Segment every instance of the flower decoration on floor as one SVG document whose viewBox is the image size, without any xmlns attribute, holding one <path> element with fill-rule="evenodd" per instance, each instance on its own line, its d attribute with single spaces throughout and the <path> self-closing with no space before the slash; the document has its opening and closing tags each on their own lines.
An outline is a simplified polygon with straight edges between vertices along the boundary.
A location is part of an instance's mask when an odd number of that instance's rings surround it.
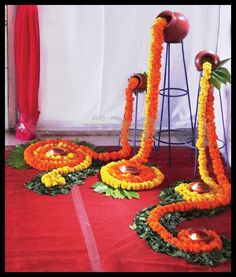
<svg viewBox="0 0 236 277">
<path fill-rule="evenodd" d="M 227 177 L 224 172 L 224 168 L 217 142 L 216 128 L 214 118 L 214 104 L 213 87 L 210 81 L 212 74 L 212 64 L 205 60 L 203 63 L 203 70 L 200 82 L 200 90 L 198 116 L 198 137 L 196 145 L 198 150 L 198 164 L 201 181 L 181 181 L 176 183 L 174 187 L 170 188 L 168 193 L 162 191 L 162 202 L 157 206 L 153 206 L 143 210 L 138 213 L 131 228 L 137 232 L 141 237 L 146 239 L 150 246 L 157 252 L 163 252 L 175 256 L 185 258 L 188 262 L 204 265 L 216 266 L 230 258 L 230 241 L 224 237 L 219 235 L 213 230 L 198 228 L 181 229 L 178 233 L 174 227 L 180 222 L 179 217 L 183 220 L 201 216 L 207 216 L 216 214 L 220 209 L 225 208 L 230 204 L 231 198 L 231 185 Z M 207 166 L 206 140 L 208 138 L 209 152 L 216 180 L 210 176 Z M 158 247 L 159 243 L 163 247 Z M 171 222 L 176 219 L 175 223 Z"/>
<path fill-rule="evenodd" d="M 159 17 L 157 17 L 151 29 L 151 37 L 149 61 L 147 80 L 147 91 L 145 99 L 145 117 L 140 149 L 137 154 L 129 160 L 125 160 L 123 159 L 117 162 L 112 162 L 102 167 L 100 173 L 103 183 L 117 189 L 122 189 L 135 191 L 151 189 L 161 184 L 164 178 L 163 173 L 158 168 L 145 166 L 144 164 L 148 162 L 153 145 L 153 138 L 155 134 L 155 124 L 157 117 L 157 113 L 159 90 L 159 86 L 161 78 L 161 58 L 163 47 L 164 38 L 163 31 L 167 23 L 166 19 Z"/>
<path fill-rule="evenodd" d="M 83 172 L 83 177 L 87 174 L 94 174 L 94 170 L 97 169 L 97 164 L 100 162 L 104 162 L 124 158 L 130 155 L 131 149 L 128 141 L 129 133 L 129 128 L 132 121 L 133 109 L 133 103 L 134 99 L 133 94 L 140 82 L 138 78 L 132 76 L 128 81 L 128 85 L 125 91 L 126 99 L 124 116 L 122 124 L 120 139 L 121 143 L 121 149 L 117 151 L 107 152 L 96 151 L 95 147 L 91 147 L 88 143 L 83 143 L 77 144 L 68 140 L 62 139 L 50 139 L 30 142 L 24 146 L 16 147 L 13 151 L 14 155 L 10 154 L 9 165 L 14 167 L 23 168 L 32 167 L 39 170 L 48 172 L 40 174 L 32 181 L 27 184 L 27 187 L 39 193 L 54 195 L 54 194 L 68 192 L 72 184 L 72 179 L 78 183 L 77 172 Z M 24 159 L 20 158 L 23 153 Z M 68 180 L 67 176 L 72 176 Z M 93 170 L 89 170 L 91 166 Z"/>
</svg>

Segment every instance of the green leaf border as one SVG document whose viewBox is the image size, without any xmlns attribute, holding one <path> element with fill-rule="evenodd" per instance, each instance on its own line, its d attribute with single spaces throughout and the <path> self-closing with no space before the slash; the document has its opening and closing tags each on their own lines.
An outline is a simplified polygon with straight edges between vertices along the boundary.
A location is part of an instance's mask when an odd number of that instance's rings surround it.
<svg viewBox="0 0 236 277">
<path fill-rule="evenodd" d="M 140 238 L 145 239 L 148 245 L 155 251 L 160 253 L 164 253 L 174 257 L 180 257 L 185 259 L 189 263 L 208 266 L 214 267 L 230 259 L 231 255 L 231 241 L 225 237 L 221 235 L 223 246 L 221 250 L 215 250 L 211 252 L 204 252 L 200 253 L 186 252 L 179 249 L 170 244 L 165 242 L 157 233 L 153 232 L 146 222 L 148 216 L 151 210 L 157 206 L 153 205 L 147 208 L 143 209 L 137 213 L 134 219 L 133 224 L 129 227 L 133 230 L 136 231 Z M 225 210 L 228 207 L 220 207 L 215 209 L 209 210 L 196 210 L 184 212 L 178 212 L 165 214 L 160 220 L 163 226 L 169 230 L 173 235 L 177 235 L 176 227 L 179 223 L 186 220 L 190 220 L 195 217 L 205 217 L 214 216 L 219 213 Z M 159 194 L 160 201 L 159 205 L 166 205 L 175 202 L 180 202 L 182 197 L 178 193 L 173 190 L 178 185 L 183 182 L 190 182 L 188 181 L 178 181 L 172 186 L 165 189 Z"/>
<path fill-rule="evenodd" d="M 43 140 L 38 138 L 39 139 L 36 139 L 24 144 L 19 144 L 15 145 L 11 152 L 10 152 L 8 157 L 6 160 L 6 164 L 10 167 L 19 169 L 23 169 L 32 168 L 25 162 L 24 157 L 24 152 L 26 148 L 30 145 Z M 78 138 L 71 142 L 73 142 L 78 145 L 83 145 L 88 147 L 98 153 L 104 152 L 104 148 L 100 146 L 95 146 L 94 144 L 86 142 L 87 141 L 80 141 Z M 57 138 L 60 139 L 62 138 Z M 42 139 L 45 140 L 47 139 Z"/>
<path fill-rule="evenodd" d="M 25 186 L 29 189 L 30 189 L 39 194 L 41 194 L 53 196 L 59 194 L 66 194 L 70 193 L 70 191 L 73 185 L 79 185 L 84 183 L 87 177 L 87 176 L 91 176 L 97 174 L 102 166 L 105 164 L 102 161 L 94 160 L 92 164 L 89 168 L 79 171 L 63 175 L 66 181 L 66 184 L 62 186 L 61 185 L 57 185 L 52 187 L 45 187 L 45 186 L 41 181 L 41 176 L 47 172 L 42 172 L 40 173 L 30 181 L 25 184 Z"/>
<path fill-rule="evenodd" d="M 146 222 L 148 216 L 149 216 L 150 211 L 156 206 L 152 205 L 147 208 L 142 210 L 137 213 L 132 226 L 129 227 L 133 230 L 136 231 L 140 238 L 145 239 L 148 245 L 155 251 L 160 253 L 164 253 L 174 257 L 178 257 L 183 258 L 189 263 L 208 266 L 214 267 L 230 259 L 231 255 L 231 243 L 228 239 L 221 235 L 223 246 L 221 250 L 215 250 L 211 252 L 193 253 L 195 252 L 186 252 L 179 249 L 166 242 L 156 233 L 152 231 Z M 222 210 L 200 210 L 192 211 L 185 213 L 169 213 L 161 218 L 162 223 L 168 230 L 174 234 L 176 234 L 175 228 L 177 224 L 185 220 L 189 220 L 194 217 L 213 216 Z"/>
<path fill-rule="evenodd" d="M 120 188 L 118 188 L 116 189 L 100 181 L 92 185 L 91 188 L 93 188 L 93 191 L 100 194 L 104 194 L 106 196 L 110 196 L 114 198 L 115 199 L 121 199 L 128 198 L 129 200 L 133 198 L 137 199 L 141 198 L 140 197 L 139 193 L 135 191 L 131 191 Z"/>
<path fill-rule="evenodd" d="M 13 168 L 22 169 L 32 168 L 25 162 L 24 157 L 24 152 L 26 148 L 30 145 L 39 141 L 41 140 L 39 139 L 37 139 L 30 142 L 23 144 L 19 144 L 15 145 L 11 152 L 10 151 L 8 158 L 6 159 L 6 163 L 9 167 Z"/>
</svg>

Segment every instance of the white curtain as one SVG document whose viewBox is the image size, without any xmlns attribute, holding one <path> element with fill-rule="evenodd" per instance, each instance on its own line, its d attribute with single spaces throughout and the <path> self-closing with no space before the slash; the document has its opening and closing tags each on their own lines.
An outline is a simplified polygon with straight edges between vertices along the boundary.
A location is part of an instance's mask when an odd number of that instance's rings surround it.
<svg viewBox="0 0 236 277">
<path fill-rule="evenodd" d="M 134 73 L 147 71 L 150 39 L 150 29 L 157 15 L 164 10 L 176 11 L 185 15 L 189 20 L 190 30 L 184 41 L 185 56 L 186 62 L 193 117 L 195 113 L 199 76 L 194 64 L 195 57 L 198 52 L 205 49 L 219 52 L 220 59 L 231 58 L 231 35 L 230 31 L 231 17 L 231 5 L 226 5 L 39 5 L 41 50 L 40 109 L 41 113 L 38 124 L 38 130 L 74 130 L 103 129 L 119 130 L 124 108 L 124 92 L 129 76 Z M 191 128 L 187 96 L 171 99 L 171 128 Z M 182 61 L 180 44 L 171 44 L 171 83 L 172 87 L 186 88 Z M 231 116 L 230 103 L 230 86 L 222 88 L 222 94 L 227 131 L 228 144 L 230 144 L 230 120 Z M 144 95 L 139 97 L 138 126 L 142 128 L 144 113 Z M 164 112 L 163 127 L 167 127 L 167 112 Z M 217 116 L 217 122 L 218 128 L 222 126 L 221 118 Z M 222 138 L 222 129 L 218 135 Z M 220 100 L 216 97 L 216 103 Z M 220 28 L 218 33 L 218 23 Z"/>
</svg>

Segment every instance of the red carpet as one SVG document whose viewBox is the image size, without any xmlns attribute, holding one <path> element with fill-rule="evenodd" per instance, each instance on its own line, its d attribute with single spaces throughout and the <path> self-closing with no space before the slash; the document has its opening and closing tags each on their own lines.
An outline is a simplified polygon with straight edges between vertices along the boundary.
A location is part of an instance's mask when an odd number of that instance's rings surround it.
<svg viewBox="0 0 236 277">
<path fill-rule="evenodd" d="M 5 174 L 6 189 L 5 190 L 5 272 L 20 271 L 31 272 L 60 271 L 91 271 L 91 266 L 88 257 L 87 250 L 73 204 L 71 195 L 58 195 L 54 197 L 43 195 L 39 195 L 24 187 L 24 183 L 29 181 L 37 174 L 37 170 L 31 169 L 19 170 L 6 167 Z"/>
<path fill-rule="evenodd" d="M 162 147 L 159 152 L 154 154 L 158 167 L 162 170 L 166 177 L 164 183 L 158 188 L 140 193 L 140 200 L 119 200 L 94 193 L 90 186 L 98 180 L 98 176 L 88 177 L 85 184 L 74 187 L 72 194 L 66 195 L 58 195 L 54 197 L 39 195 L 25 188 L 23 184 L 35 176 L 37 171 L 32 169 L 18 170 L 6 167 L 6 188 L 5 197 L 6 201 L 5 238 L 5 272 L 23 272 L 21 271 L 35 272 L 39 271 L 44 272 L 82 272 L 93 271 L 116 272 L 189 272 L 231 272 L 231 260 L 214 268 L 189 264 L 183 259 L 171 257 L 165 254 L 161 254 L 154 251 L 129 227 L 132 223 L 136 213 L 140 210 L 158 202 L 157 196 L 161 190 L 178 180 L 191 178 L 193 174 L 193 162 L 190 158 L 191 149 L 180 147 L 172 148 L 172 154 L 173 160 L 170 168 L 167 163 L 168 152 L 166 147 Z M 194 225 L 212 228 L 227 238 L 231 238 L 231 219 L 230 208 L 216 217 L 195 219 L 183 223 L 177 227 Z"/>
</svg>

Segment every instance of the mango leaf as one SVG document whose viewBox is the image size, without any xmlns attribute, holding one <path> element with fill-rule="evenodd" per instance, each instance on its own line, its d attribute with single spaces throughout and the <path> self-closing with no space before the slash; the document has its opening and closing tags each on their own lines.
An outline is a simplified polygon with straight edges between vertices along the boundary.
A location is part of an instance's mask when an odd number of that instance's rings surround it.
<svg viewBox="0 0 236 277">
<path fill-rule="evenodd" d="M 105 192 L 105 196 L 113 196 L 114 195 L 113 192 L 114 190 L 111 188 L 107 188 Z"/>
<path fill-rule="evenodd" d="M 135 191 L 129 191 L 129 195 L 132 197 L 130 198 L 134 198 L 139 199 L 140 198 L 139 194 Z"/>
<path fill-rule="evenodd" d="M 111 196 L 116 199 L 122 199 L 126 198 L 130 199 L 134 198 L 138 199 L 140 198 L 139 194 L 135 191 L 129 191 L 119 188 L 116 189 L 102 182 L 98 182 L 91 186 L 92 189 L 93 187 L 93 191 L 101 194 L 105 194 L 105 196 Z"/>
<path fill-rule="evenodd" d="M 6 162 L 10 167 L 18 168 L 19 169 L 23 169 L 30 168 L 30 166 L 25 162 L 24 157 L 24 151 L 28 146 L 30 144 L 19 144 L 21 145 L 16 145 L 12 151 L 9 155 L 9 156 Z"/>
<path fill-rule="evenodd" d="M 106 192 L 106 191 L 108 188 L 108 186 L 104 184 L 98 186 L 93 190 L 96 192 L 101 193 Z"/>
<path fill-rule="evenodd" d="M 217 75 L 222 77 L 223 78 L 228 82 L 231 82 L 231 75 L 229 71 L 228 70 L 228 69 L 221 67 L 222 68 L 217 68 L 212 72 L 216 74 L 217 74 Z"/>
<path fill-rule="evenodd" d="M 122 199 L 126 197 L 121 193 L 119 189 L 115 189 L 114 192 L 115 196 L 119 199 Z"/>
<path fill-rule="evenodd" d="M 98 182 L 96 183 L 90 187 L 94 188 L 98 187 L 105 184 L 102 182 Z"/>
<path fill-rule="evenodd" d="M 124 190 L 124 192 L 128 199 L 131 199 L 132 198 L 132 194 L 131 196 L 130 191 Z"/>
<path fill-rule="evenodd" d="M 218 73 L 213 71 L 212 73 L 212 77 L 213 76 L 219 81 L 222 83 L 226 84 L 227 81 L 224 76 L 219 75 L 221 74 L 216 74 Z"/>
<path fill-rule="evenodd" d="M 220 92 L 221 86 L 221 82 L 213 76 L 212 76 L 210 80 L 210 81 L 214 87 L 216 87 Z"/>
<path fill-rule="evenodd" d="M 231 58 L 230 58 L 220 61 L 217 67 L 218 68 L 222 67 L 222 65 L 229 61 Z"/>
</svg>

